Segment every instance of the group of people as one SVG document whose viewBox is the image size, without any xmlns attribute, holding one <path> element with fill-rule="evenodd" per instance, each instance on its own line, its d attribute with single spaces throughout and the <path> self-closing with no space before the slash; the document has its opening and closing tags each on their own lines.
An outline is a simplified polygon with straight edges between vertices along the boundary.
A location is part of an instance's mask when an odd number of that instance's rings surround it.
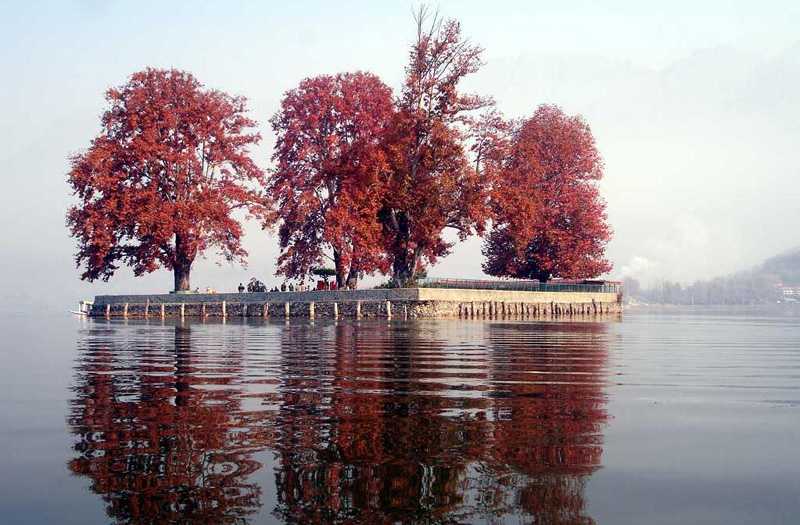
<svg viewBox="0 0 800 525">
<path fill-rule="evenodd" d="M 296 286 L 292 283 L 281 283 L 280 288 L 276 286 L 269 290 L 259 281 L 253 277 L 246 289 L 242 282 L 238 285 L 238 293 L 251 292 L 281 292 L 308 291 L 312 290 L 311 286 L 301 283 Z M 331 282 L 324 280 L 318 280 L 315 290 L 336 290 L 337 286 L 335 281 Z"/>
</svg>

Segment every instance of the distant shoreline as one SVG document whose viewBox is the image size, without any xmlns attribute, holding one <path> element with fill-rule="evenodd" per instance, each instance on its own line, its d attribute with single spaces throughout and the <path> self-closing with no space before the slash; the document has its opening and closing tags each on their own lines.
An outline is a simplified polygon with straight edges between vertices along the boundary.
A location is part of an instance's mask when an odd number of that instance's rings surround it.
<svg viewBox="0 0 800 525">
<path fill-rule="evenodd" d="M 800 303 L 787 303 L 736 305 L 693 305 L 671 304 L 655 304 L 627 303 L 623 305 L 626 313 L 742 313 L 763 312 L 787 314 L 792 315 L 800 315 Z"/>
</svg>

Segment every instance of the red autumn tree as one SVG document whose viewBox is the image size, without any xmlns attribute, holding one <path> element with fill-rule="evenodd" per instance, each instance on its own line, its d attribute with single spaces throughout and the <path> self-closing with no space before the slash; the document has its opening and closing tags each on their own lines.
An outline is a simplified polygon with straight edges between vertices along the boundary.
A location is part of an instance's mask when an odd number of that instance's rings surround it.
<svg viewBox="0 0 800 525">
<path fill-rule="evenodd" d="M 68 181 L 80 202 L 67 212 L 67 225 L 78 242 L 77 267 L 86 266 L 81 278 L 90 281 L 100 278 L 107 281 L 123 263 L 131 266 L 137 276 L 163 267 L 173 271 L 175 291 L 189 290 L 191 265 L 198 255 L 213 247 L 228 261 L 243 261 L 246 254 L 240 243 L 242 228 L 231 212 L 241 207 L 260 217 L 265 211 L 262 198 L 253 189 L 264 184 L 263 173 L 250 158 L 248 148 L 259 142 L 261 136 L 248 130 L 256 125 L 246 114 L 245 99 L 206 89 L 190 73 L 174 70 L 149 69 L 132 75 L 126 85 L 108 90 L 106 96 L 109 106 L 102 117 L 102 131 L 92 142 L 88 150 L 72 158 Z"/>
<path fill-rule="evenodd" d="M 491 100 L 458 92 L 458 85 L 464 77 L 477 71 L 481 65 L 481 48 L 471 44 L 462 37 L 459 23 L 453 20 L 440 21 L 437 16 L 430 17 L 423 7 L 416 16 L 417 30 L 416 40 L 412 47 L 404 85 L 387 143 L 391 166 L 386 195 L 380 215 L 384 230 L 384 248 L 390 261 L 393 280 L 398 285 L 405 285 L 428 263 L 432 263 L 450 252 L 451 246 L 442 235 L 446 228 L 454 228 L 462 240 L 472 233 L 483 231 L 486 217 L 485 181 L 473 167 L 466 149 L 471 126 L 469 114 L 490 104 Z"/>
<path fill-rule="evenodd" d="M 545 105 L 539 107 L 532 117 L 516 126 L 504 152 L 493 157 L 494 186 L 492 192 L 494 226 L 484 243 L 483 252 L 486 258 L 482 269 L 489 275 L 548 280 L 553 277 L 572 278 L 594 277 L 612 269 L 603 253 L 612 233 L 606 222 L 605 205 L 595 184 L 603 175 L 602 162 L 589 127 L 581 117 L 565 115 L 558 107 Z"/>
<path fill-rule="evenodd" d="M 267 190 L 277 206 L 278 230 L 281 248 L 278 272 L 289 277 L 304 277 L 329 257 L 335 267 L 337 284 L 354 286 L 360 273 L 370 273 L 382 268 L 381 226 L 377 219 L 385 188 L 383 176 L 387 168 L 382 141 L 393 111 L 392 91 L 377 77 L 369 73 L 357 72 L 331 76 L 325 75 L 306 79 L 284 96 L 280 111 L 270 120 L 277 137 L 273 159 L 277 165 Z"/>
</svg>

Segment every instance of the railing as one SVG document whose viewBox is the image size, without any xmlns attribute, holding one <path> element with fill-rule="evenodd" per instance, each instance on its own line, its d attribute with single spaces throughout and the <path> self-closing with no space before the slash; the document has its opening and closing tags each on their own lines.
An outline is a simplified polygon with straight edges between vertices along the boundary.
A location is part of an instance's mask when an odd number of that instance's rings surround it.
<svg viewBox="0 0 800 525">
<path fill-rule="evenodd" d="M 556 280 L 543 283 L 535 280 L 489 280 L 465 279 L 427 278 L 419 281 L 418 286 L 422 288 L 482 289 L 489 290 L 526 291 L 555 292 L 582 292 L 605 293 L 622 293 L 622 283 L 613 281 L 563 280 Z"/>
</svg>

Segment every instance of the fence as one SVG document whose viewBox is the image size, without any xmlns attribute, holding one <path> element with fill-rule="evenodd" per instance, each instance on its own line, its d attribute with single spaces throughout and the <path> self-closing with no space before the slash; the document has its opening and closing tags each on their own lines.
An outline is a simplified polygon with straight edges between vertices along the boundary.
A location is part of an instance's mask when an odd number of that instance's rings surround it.
<svg viewBox="0 0 800 525">
<path fill-rule="evenodd" d="M 488 280 L 466 279 L 427 278 L 419 281 L 418 286 L 422 288 L 484 289 L 489 290 L 560 292 L 622 293 L 622 283 L 614 281 L 587 281 L 557 280 L 543 283 L 535 280 Z"/>
</svg>

